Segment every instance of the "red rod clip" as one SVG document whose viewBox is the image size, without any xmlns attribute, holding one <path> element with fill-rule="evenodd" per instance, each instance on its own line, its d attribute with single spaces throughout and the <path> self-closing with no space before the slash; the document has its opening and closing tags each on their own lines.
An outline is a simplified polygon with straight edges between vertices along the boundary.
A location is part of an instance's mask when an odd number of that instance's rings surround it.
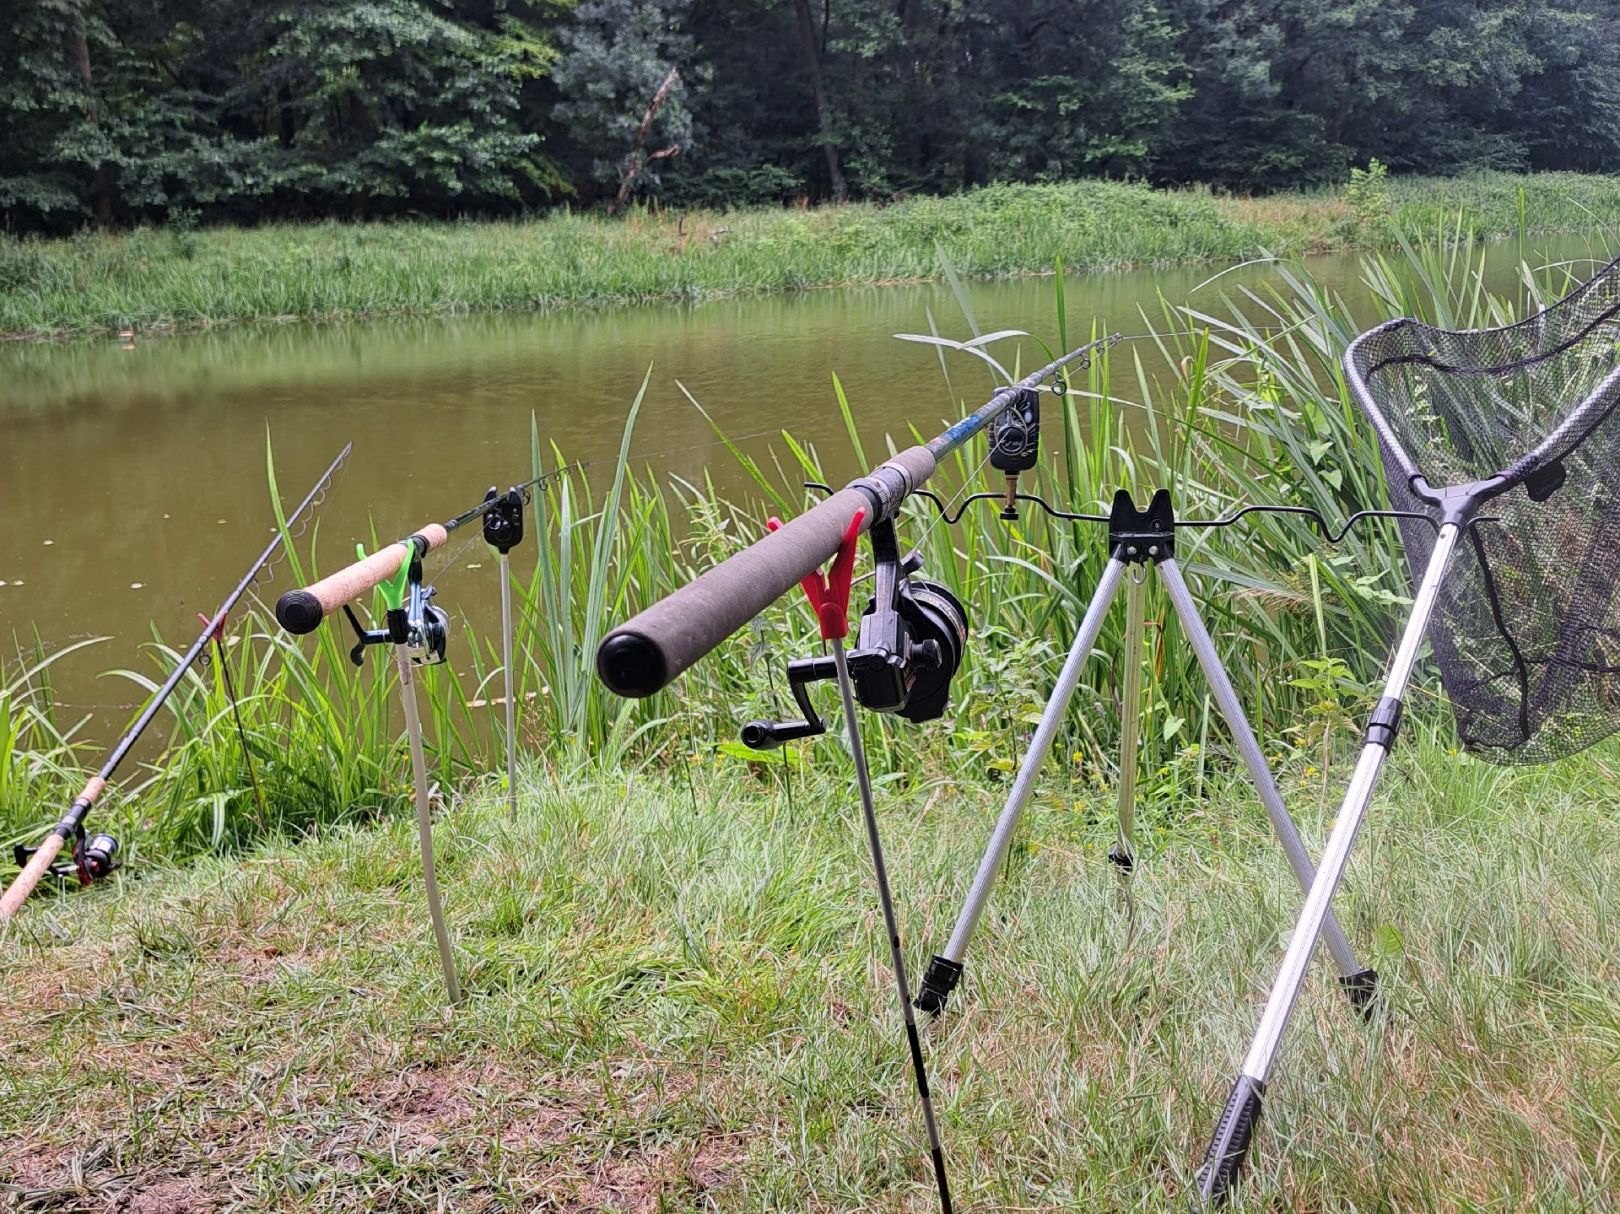
<svg viewBox="0 0 1620 1214">
<path fill-rule="evenodd" d="M 227 622 L 226 616 L 222 612 L 218 625 L 209 632 L 209 637 L 217 643 L 222 641 Z M 199 612 L 196 617 L 206 626 L 212 623 L 211 617 Z"/>
<path fill-rule="evenodd" d="M 847 529 L 829 573 L 813 572 L 801 580 L 800 584 L 818 618 L 822 638 L 829 641 L 842 639 L 848 635 L 848 610 L 856 548 L 866 510 L 857 508 Z M 768 530 L 774 532 L 782 526 L 780 519 L 772 515 L 767 524 Z"/>
</svg>

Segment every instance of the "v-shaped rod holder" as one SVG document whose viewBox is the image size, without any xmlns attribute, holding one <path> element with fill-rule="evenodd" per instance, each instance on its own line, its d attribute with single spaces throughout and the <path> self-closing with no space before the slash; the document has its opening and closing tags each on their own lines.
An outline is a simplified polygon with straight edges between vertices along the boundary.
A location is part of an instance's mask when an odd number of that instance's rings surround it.
<svg viewBox="0 0 1620 1214">
<path fill-rule="evenodd" d="M 950 683 L 965 654 L 969 626 L 962 604 L 941 585 L 913 576 L 920 569 L 921 557 L 913 551 L 902 558 L 892 522 L 883 520 L 869 529 L 874 559 L 874 591 L 861 616 L 855 646 L 846 657 L 858 704 L 870 711 L 891 713 L 917 723 L 937 719 L 946 709 Z M 753 750 L 770 750 L 790 741 L 822 734 L 826 727 L 809 700 L 808 684 L 834 679 L 837 670 L 829 657 L 795 659 L 788 663 L 788 684 L 802 716 L 790 721 L 751 721 L 742 729 L 742 741 Z M 841 641 L 849 634 L 848 609 L 855 549 L 865 512 L 857 509 L 828 575 L 815 570 L 800 583 L 817 617 L 823 642 Z M 775 518 L 769 521 L 773 530 L 781 525 Z"/>
</svg>

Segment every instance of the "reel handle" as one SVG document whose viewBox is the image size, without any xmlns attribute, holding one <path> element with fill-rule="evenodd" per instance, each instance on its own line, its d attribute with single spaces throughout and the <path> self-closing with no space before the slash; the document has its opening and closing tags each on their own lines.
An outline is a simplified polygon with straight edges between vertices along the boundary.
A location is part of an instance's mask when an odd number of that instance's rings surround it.
<svg viewBox="0 0 1620 1214">
<path fill-rule="evenodd" d="M 762 720 L 749 721 L 741 730 L 741 742 L 750 749 L 757 751 L 775 750 L 789 742 L 826 733 L 825 724 L 818 719 L 813 722 L 803 719 L 798 720 L 774 722 Z"/>
<path fill-rule="evenodd" d="M 288 591 L 277 600 L 275 615 L 282 627 L 294 635 L 303 635 L 314 631 L 326 616 L 374 589 L 379 584 L 396 575 L 401 567 L 413 554 L 419 557 L 442 546 L 448 539 L 447 529 L 439 524 L 429 524 L 410 536 L 344 568 L 307 587 Z"/>
</svg>

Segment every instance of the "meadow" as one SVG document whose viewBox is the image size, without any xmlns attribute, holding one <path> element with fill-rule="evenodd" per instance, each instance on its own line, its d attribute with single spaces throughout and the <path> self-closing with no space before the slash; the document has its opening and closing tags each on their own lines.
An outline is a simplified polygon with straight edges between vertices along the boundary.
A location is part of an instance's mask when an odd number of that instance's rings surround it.
<svg viewBox="0 0 1620 1214">
<path fill-rule="evenodd" d="M 815 776 L 790 801 L 772 781 L 702 763 L 683 778 L 525 768 L 517 821 L 489 783 L 458 799 L 437 821 L 440 870 L 467 997 L 447 1016 L 408 822 L 334 829 L 181 868 L 151 867 L 84 896 L 41 900 L 18 920 L 0 957 L 0 1022 L 11 1049 L 0 1090 L 0 1178 L 19 1210 L 429 1211 L 930 1210 L 934 1200 L 855 799 L 845 779 Z M 1425 727 L 1402 742 L 1337 907 L 1352 940 L 1382 975 L 1386 1013 L 1370 1026 L 1350 1011 L 1319 964 L 1272 1088 L 1250 1178 L 1231 1210 L 1606 1210 L 1620 1185 L 1613 1145 L 1620 1105 L 1620 965 L 1613 909 L 1620 904 L 1620 822 L 1612 812 L 1615 748 L 1554 768 L 1502 771 L 1450 754 L 1444 732 Z M 1149 813 L 1129 902 L 1105 856 L 1114 834 L 1106 796 L 1047 788 L 1032 808 L 972 951 L 965 985 L 925 1038 L 958 1208 L 982 1211 L 1170 1209 L 1185 1193 L 1299 900 L 1252 796 L 1227 782 Z M 880 794 L 881 821 L 913 966 L 941 944 L 1000 802 L 992 787 L 935 779 Z M 1302 754 L 1279 773 L 1313 851 L 1336 804 Z"/>
<path fill-rule="evenodd" d="M 1102 181 L 990 187 L 952 196 L 810 209 L 763 208 L 722 212 L 637 210 L 620 217 L 564 212 L 522 221 L 271 224 L 249 229 L 200 229 L 184 224 L 47 241 L 0 238 L 0 338 L 34 338 L 194 329 L 222 323 L 693 301 L 738 294 L 938 279 L 943 255 L 965 277 L 994 277 L 1049 272 L 1057 260 L 1080 271 L 1391 245 L 1399 231 L 1431 231 L 1456 222 L 1479 237 L 1585 229 L 1606 224 L 1620 205 L 1620 179 L 1599 175 L 1479 173 L 1455 178 L 1371 178 L 1340 188 L 1251 198 Z"/>
</svg>

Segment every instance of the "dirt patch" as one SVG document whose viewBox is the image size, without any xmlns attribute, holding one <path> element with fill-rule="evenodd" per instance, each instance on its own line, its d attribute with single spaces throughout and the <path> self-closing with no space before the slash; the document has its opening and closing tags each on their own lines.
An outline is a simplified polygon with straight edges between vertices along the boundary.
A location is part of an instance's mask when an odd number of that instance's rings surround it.
<svg viewBox="0 0 1620 1214">
<path fill-rule="evenodd" d="M 156 1177 L 135 1182 L 113 1204 L 111 1209 L 119 1214 L 206 1214 L 222 1207 L 211 1195 L 211 1186 L 199 1178 Z"/>
<path fill-rule="evenodd" d="M 273 980 L 285 963 L 282 950 L 273 944 L 252 945 L 237 943 L 228 945 L 220 950 L 217 960 L 219 965 L 233 972 L 245 987 L 255 987 L 267 984 Z"/>
<path fill-rule="evenodd" d="M 694 1198 L 729 1186 L 747 1152 L 740 1136 L 717 1136 L 695 1146 L 689 1143 L 644 1150 L 633 1150 L 601 1162 L 570 1194 L 562 1209 L 570 1214 L 610 1210 L 630 1214 L 654 1214 L 665 1209 L 694 1207 Z"/>
</svg>

